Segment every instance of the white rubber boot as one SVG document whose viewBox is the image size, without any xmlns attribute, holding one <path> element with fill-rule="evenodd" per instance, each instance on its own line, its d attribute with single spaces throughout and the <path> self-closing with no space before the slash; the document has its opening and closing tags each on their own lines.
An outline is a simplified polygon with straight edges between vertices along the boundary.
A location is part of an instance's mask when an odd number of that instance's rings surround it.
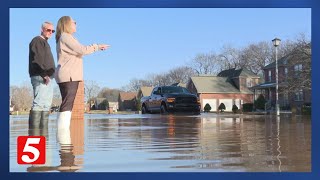
<svg viewBox="0 0 320 180">
<path fill-rule="evenodd" d="M 71 144 L 70 127 L 71 116 L 72 112 L 70 111 L 66 111 L 62 112 L 59 112 L 57 116 L 57 139 L 59 143 L 63 145 L 66 144 Z"/>
</svg>

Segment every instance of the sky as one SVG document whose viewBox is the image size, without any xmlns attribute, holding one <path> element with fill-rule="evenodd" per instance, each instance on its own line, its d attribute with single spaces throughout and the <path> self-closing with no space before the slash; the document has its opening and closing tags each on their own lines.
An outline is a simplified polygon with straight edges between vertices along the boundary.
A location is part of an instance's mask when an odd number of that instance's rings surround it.
<svg viewBox="0 0 320 180">
<path fill-rule="evenodd" d="M 59 18 L 63 16 L 71 16 L 77 23 L 77 31 L 74 35 L 82 45 L 89 45 L 95 43 L 102 43 L 111 45 L 110 49 L 83 56 L 84 68 L 84 80 L 96 81 L 100 87 L 119 88 L 128 85 L 131 79 L 145 79 L 151 74 L 158 74 L 165 73 L 174 68 L 186 65 L 199 53 L 219 52 L 224 45 L 228 45 L 238 48 L 244 47 L 252 43 L 263 41 L 270 41 L 276 37 L 283 41 L 296 39 L 301 32 L 311 38 L 311 8 L 10 8 L 10 85 L 20 85 L 24 83 L 30 83 L 30 78 L 28 72 L 28 64 L 29 44 L 33 37 L 40 35 L 41 24 L 45 21 L 50 21 L 56 26 Z M 57 66 L 57 58 L 54 34 L 49 42 Z"/>
</svg>

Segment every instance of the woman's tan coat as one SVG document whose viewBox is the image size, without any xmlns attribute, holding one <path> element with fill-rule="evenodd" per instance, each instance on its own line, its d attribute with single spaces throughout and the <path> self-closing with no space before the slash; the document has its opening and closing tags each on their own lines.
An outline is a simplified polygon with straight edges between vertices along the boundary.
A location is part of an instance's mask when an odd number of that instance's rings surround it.
<svg viewBox="0 0 320 180">
<path fill-rule="evenodd" d="M 75 38 L 70 34 L 66 33 L 62 33 L 60 38 L 58 42 L 57 43 L 56 49 L 58 58 L 58 64 L 55 73 L 55 78 L 57 83 L 60 83 L 72 81 L 83 81 L 83 63 L 82 56 L 85 55 L 90 54 L 94 52 L 99 50 L 98 46 L 97 44 L 93 44 L 88 46 L 85 46 L 79 43 L 77 39 Z"/>
</svg>

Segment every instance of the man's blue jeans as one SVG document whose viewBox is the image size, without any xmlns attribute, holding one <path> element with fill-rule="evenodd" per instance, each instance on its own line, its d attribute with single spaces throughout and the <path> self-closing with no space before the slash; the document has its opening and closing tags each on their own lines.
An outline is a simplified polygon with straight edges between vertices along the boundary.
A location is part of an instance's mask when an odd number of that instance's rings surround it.
<svg viewBox="0 0 320 180">
<path fill-rule="evenodd" d="M 50 82 L 46 85 L 44 82 L 42 77 L 40 76 L 32 76 L 31 79 L 31 83 L 33 87 L 34 98 L 32 108 L 33 111 L 50 111 L 51 106 L 52 102 L 53 94 L 53 87 L 52 82 L 53 84 L 53 79 L 54 78 L 50 77 Z"/>
</svg>

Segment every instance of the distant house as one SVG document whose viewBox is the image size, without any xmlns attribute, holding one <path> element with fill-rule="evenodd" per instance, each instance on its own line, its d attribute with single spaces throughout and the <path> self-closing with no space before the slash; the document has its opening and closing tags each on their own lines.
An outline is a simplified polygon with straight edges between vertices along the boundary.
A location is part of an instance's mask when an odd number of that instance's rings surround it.
<svg viewBox="0 0 320 180">
<path fill-rule="evenodd" d="M 14 110 L 14 105 L 10 105 L 9 107 L 9 111 L 11 114 Z"/>
<path fill-rule="evenodd" d="M 112 96 L 109 96 L 105 98 L 95 98 L 94 105 L 96 110 L 105 110 L 110 107 L 112 107 L 113 111 L 117 111 L 119 108 L 119 104 L 117 98 L 116 98 Z"/>
<path fill-rule="evenodd" d="M 119 110 L 122 111 L 133 111 L 137 110 L 137 99 L 136 101 L 137 97 L 137 93 L 135 92 L 121 92 L 120 91 L 118 100 L 119 104 Z"/>
<path fill-rule="evenodd" d="M 9 111 L 11 114 L 14 110 L 14 105 L 12 105 L 12 101 L 11 96 L 9 96 L 10 100 L 9 98 Z"/>
<path fill-rule="evenodd" d="M 224 103 L 226 107 L 226 111 L 232 111 L 232 106 L 235 104 L 240 109 L 243 103 L 253 103 L 253 92 L 249 88 L 259 83 L 260 81 L 260 76 L 256 75 L 250 71 L 246 69 L 234 69 L 236 68 L 222 71 L 216 76 L 201 76 L 191 77 L 187 85 L 187 89 L 189 89 L 192 93 L 197 94 L 200 100 L 202 111 L 207 102 L 211 107 L 211 111 L 218 111 L 218 108 L 221 103 Z"/>
<path fill-rule="evenodd" d="M 137 94 L 137 99 L 141 99 L 141 98 L 146 96 L 150 96 L 152 91 L 154 87 L 144 86 L 140 87 L 140 88 Z"/>
<path fill-rule="evenodd" d="M 225 70 L 220 72 L 217 76 L 220 77 L 227 77 L 230 81 L 234 85 L 241 91 L 247 91 L 252 87 L 262 82 L 264 80 L 258 75 L 257 75 L 245 68 L 237 69 L 233 68 L 231 69 Z"/>
<path fill-rule="evenodd" d="M 112 110 L 115 112 L 119 110 L 119 103 L 117 102 L 109 102 L 109 107 L 112 107 Z"/>
<path fill-rule="evenodd" d="M 305 104 L 311 104 L 312 97 L 311 96 L 311 48 L 310 43 L 303 48 L 296 49 L 287 55 L 283 57 L 278 60 L 278 85 L 279 105 L 281 110 L 288 110 L 294 106 L 300 109 Z M 262 94 L 272 107 L 275 107 L 276 101 L 276 65 L 274 61 L 273 63 L 269 64 L 263 68 L 264 72 L 264 78 L 265 82 L 252 87 L 256 95 L 255 98 Z"/>
<path fill-rule="evenodd" d="M 97 110 L 106 110 L 108 106 L 108 102 L 106 98 L 95 98 L 94 101 L 94 109 Z"/>
<path fill-rule="evenodd" d="M 119 104 L 118 100 L 116 96 L 107 96 L 106 98 L 108 102 L 108 107 L 112 107 L 113 111 L 115 111 L 119 110 Z"/>
</svg>

